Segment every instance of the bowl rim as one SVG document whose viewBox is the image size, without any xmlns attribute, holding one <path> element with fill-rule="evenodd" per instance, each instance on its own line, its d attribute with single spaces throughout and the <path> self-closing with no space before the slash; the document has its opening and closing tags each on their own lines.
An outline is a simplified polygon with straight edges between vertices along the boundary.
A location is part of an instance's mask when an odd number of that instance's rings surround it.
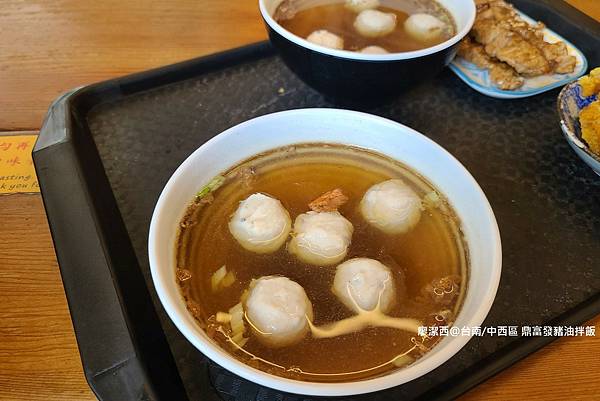
<svg viewBox="0 0 600 401">
<path fill-rule="evenodd" d="M 465 320 L 469 326 L 481 326 L 489 312 L 494 301 L 499 285 L 502 267 L 501 237 L 495 216 L 490 204 L 482 189 L 464 166 L 444 148 L 426 136 L 400 123 L 381 117 L 365 113 L 340 109 L 314 108 L 290 110 L 265 115 L 242 122 L 220 133 L 195 150 L 177 169 L 170 178 L 160 195 L 152 216 L 148 240 L 148 252 L 153 283 L 162 305 L 177 328 L 197 349 L 210 359 L 234 373 L 255 383 L 285 392 L 314 396 L 345 396 L 369 393 L 391 388 L 408 382 L 424 375 L 441 366 L 465 346 L 474 335 L 454 337 L 444 345 L 444 352 L 439 352 L 421 360 L 409 374 L 403 369 L 381 376 L 360 381 L 332 383 L 324 383 L 294 380 L 277 376 L 249 366 L 233 357 L 219 346 L 195 334 L 183 317 L 177 311 L 177 304 L 182 300 L 170 296 L 167 289 L 169 285 L 177 285 L 166 281 L 158 264 L 158 249 L 161 245 L 157 242 L 159 219 L 170 192 L 176 190 L 175 178 L 193 166 L 194 159 L 215 147 L 228 136 L 233 136 L 240 131 L 262 120 L 283 117 L 288 117 L 290 121 L 298 120 L 305 113 L 314 113 L 322 119 L 335 113 L 338 117 L 357 118 L 369 123 L 392 125 L 406 135 L 415 136 L 441 151 L 446 157 L 460 169 L 465 180 L 484 207 L 488 229 L 485 234 L 490 238 L 490 261 L 488 267 L 492 273 L 487 284 L 488 290 L 484 299 L 479 302 L 476 311 Z"/>
<path fill-rule="evenodd" d="M 292 33 L 284 28 L 271 16 L 266 7 L 265 0 L 259 0 L 259 7 L 261 14 L 267 25 L 283 37 L 300 46 L 314 51 L 320 53 L 340 58 L 359 61 L 396 61 L 413 59 L 433 54 L 446 49 L 454 45 L 464 38 L 469 33 L 475 21 L 476 15 L 476 8 L 474 0 L 466 0 L 469 7 L 469 17 L 466 24 L 463 29 L 458 32 L 452 37 L 446 41 L 434 46 L 419 50 L 384 54 L 367 54 L 345 50 L 341 50 L 333 49 L 318 45 L 311 42 Z"/>
<path fill-rule="evenodd" d="M 594 162 L 598 164 L 597 168 L 600 168 L 600 156 L 591 151 L 591 150 L 585 141 L 577 135 L 577 133 L 570 129 L 565 120 L 568 119 L 578 119 L 578 116 L 576 117 L 570 115 L 563 109 L 562 104 L 563 99 L 567 96 L 567 92 L 573 87 L 579 84 L 577 79 L 562 88 L 557 98 L 557 107 L 560 120 L 560 125 L 564 135 L 563 135 L 572 146 L 575 146 L 585 154 L 591 158 Z M 596 100 L 600 102 L 600 99 Z"/>
</svg>

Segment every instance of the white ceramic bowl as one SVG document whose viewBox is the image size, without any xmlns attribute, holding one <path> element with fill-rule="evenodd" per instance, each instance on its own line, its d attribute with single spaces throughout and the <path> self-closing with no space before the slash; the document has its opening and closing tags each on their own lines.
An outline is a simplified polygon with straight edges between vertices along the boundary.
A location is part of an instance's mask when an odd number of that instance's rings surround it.
<svg viewBox="0 0 600 401">
<path fill-rule="evenodd" d="M 332 143 L 353 145 L 379 152 L 410 166 L 425 177 L 446 196 L 461 220 L 471 262 L 467 292 L 464 303 L 455 323 L 457 327 L 481 325 L 491 306 L 497 290 L 501 271 L 501 246 L 499 232 L 493 212 L 483 192 L 470 174 L 454 157 L 428 138 L 409 128 L 395 122 L 368 114 L 336 109 L 301 109 L 267 115 L 244 122 L 221 133 L 203 145 L 184 161 L 169 180 L 158 201 L 152 218 L 148 245 L 151 271 L 156 290 L 166 311 L 174 323 L 187 339 L 205 355 L 228 370 L 253 382 L 286 392 L 319 396 L 339 396 L 372 392 L 400 385 L 423 375 L 438 367 L 459 351 L 470 340 L 468 336 L 446 337 L 425 356 L 406 368 L 384 376 L 362 381 L 330 384 L 298 381 L 271 375 L 240 362 L 212 341 L 196 323 L 186 307 L 176 282 L 175 271 L 175 242 L 179 222 L 185 210 L 199 188 L 208 183 L 212 178 L 251 156 L 275 148 L 296 143 Z"/>
</svg>

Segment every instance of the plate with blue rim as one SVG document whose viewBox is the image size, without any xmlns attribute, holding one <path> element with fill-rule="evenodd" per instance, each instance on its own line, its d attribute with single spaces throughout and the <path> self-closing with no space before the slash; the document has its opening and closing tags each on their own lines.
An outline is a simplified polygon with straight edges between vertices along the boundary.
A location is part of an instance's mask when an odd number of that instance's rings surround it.
<svg viewBox="0 0 600 401">
<path fill-rule="evenodd" d="M 489 76 L 488 70 L 480 68 L 459 56 L 455 58 L 449 67 L 458 77 L 473 89 L 485 95 L 496 98 L 505 99 L 513 99 L 533 96 L 567 84 L 575 80 L 583 75 L 587 71 L 588 65 L 587 59 L 581 51 L 571 43 L 555 32 L 546 27 L 544 30 L 544 40 L 551 43 L 561 41 L 565 43 L 569 54 L 575 56 L 577 61 L 574 71 L 568 74 L 546 74 L 538 77 L 526 78 L 523 86 L 515 90 L 502 90 L 493 85 Z M 534 25 L 536 21 L 519 11 L 519 15 L 529 24 Z"/>
<path fill-rule="evenodd" d="M 592 103 L 599 100 L 600 95 L 583 96 L 581 88 L 578 82 L 573 82 L 562 89 L 558 97 L 557 105 L 560 118 L 560 125 L 565 138 L 571 147 L 575 152 L 596 174 L 600 175 L 600 155 L 594 153 L 582 137 L 581 127 L 579 121 L 579 113 L 586 107 Z"/>
</svg>

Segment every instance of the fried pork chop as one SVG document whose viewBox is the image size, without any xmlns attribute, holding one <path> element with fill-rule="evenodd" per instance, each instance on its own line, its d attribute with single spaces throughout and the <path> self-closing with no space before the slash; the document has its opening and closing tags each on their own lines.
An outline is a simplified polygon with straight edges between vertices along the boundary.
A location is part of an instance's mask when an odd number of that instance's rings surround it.
<svg viewBox="0 0 600 401">
<path fill-rule="evenodd" d="M 469 38 L 465 38 L 460 44 L 458 54 L 465 59 L 475 64 L 480 68 L 485 68 L 489 70 L 490 78 L 494 85 L 503 90 L 513 90 L 517 89 L 523 85 L 524 79 L 511 67 L 507 64 L 491 57 L 486 53 L 482 45 L 474 42 Z"/>
<path fill-rule="evenodd" d="M 532 77 L 552 73 L 564 74 L 573 72 L 576 65 L 576 58 L 568 53 L 567 47 L 564 42 L 550 43 L 544 40 L 544 24 L 539 22 L 534 25 L 530 25 L 520 17 L 514 7 L 503 0 L 476 0 L 477 10 L 477 17 L 469 38 L 464 39 L 459 49 L 459 55 L 479 66 L 489 70 L 491 80 L 498 88 L 506 90 L 513 90 L 523 86 L 523 77 Z"/>
</svg>

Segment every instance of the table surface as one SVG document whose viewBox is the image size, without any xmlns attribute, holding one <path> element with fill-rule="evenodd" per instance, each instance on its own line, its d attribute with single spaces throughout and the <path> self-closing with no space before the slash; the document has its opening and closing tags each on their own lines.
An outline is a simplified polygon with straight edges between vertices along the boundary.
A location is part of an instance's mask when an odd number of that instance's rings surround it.
<svg viewBox="0 0 600 401">
<path fill-rule="evenodd" d="M 37 133 L 49 103 L 61 93 L 74 87 L 199 56 L 265 39 L 266 35 L 254 1 L 180 0 L 176 1 L 122 0 L 87 1 L 73 0 L 38 1 L 4 0 L 0 10 L 0 135 Z M 0 196 L 0 400 L 91 400 L 96 399 L 85 381 L 41 197 L 37 194 L 28 194 Z M 464 396 L 464 400 L 579 399 L 597 399 L 600 389 L 600 335 L 593 337 L 562 338 L 482 384 Z M 600 0 L 568 0 L 572 4 L 600 21 Z M 588 323 L 600 329 L 600 316 Z"/>
</svg>

